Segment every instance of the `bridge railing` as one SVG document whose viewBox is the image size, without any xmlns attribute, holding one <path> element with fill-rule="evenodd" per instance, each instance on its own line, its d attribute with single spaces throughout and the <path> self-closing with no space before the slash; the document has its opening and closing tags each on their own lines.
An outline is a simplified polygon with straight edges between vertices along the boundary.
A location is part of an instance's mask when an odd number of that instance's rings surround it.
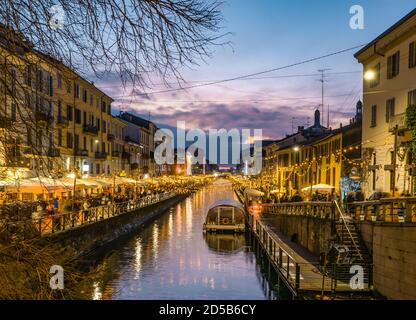
<svg viewBox="0 0 416 320">
<path fill-rule="evenodd" d="M 262 204 L 262 212 L 264 213 L 282 215 L 290 215 L 307 216 L 319 218 L 324 219 L 338 219 L 339 217 L 332 202 L 299 202 L 295 203 L 290 203 L 268 204 Z"/>
<path fill-rule="evenodd" d="M 353 215 L 356 220 L 376 222 L 405 223 L 416 223 L 416 198 L 388 198 L 377 201 L 356 202 L 348 205 L 347 210 Z"/>
<path fill-rule="evenodd" d="M 77 211 L 61 213 L 52 215 L 45 215 L 38 218 L 32 219 L 33 224 L 37 231 L 42 235 L 52 234 L 75 228 L 83 225 L 95 223 L 99 221 L 143 208 L 171 198 L 177 195 L 174 193 L 164 193 L 162 194 L 150 195 L 139 199 L 136 201 L 130 201 L 112 204 L 89 208 L 88 210 L 77 210 Z"/>
<path fill-rule="evenodd" d="M 361 221 L 379 222 L 400 223 L 416 223 L 416 198 L 388 198 L 375 201 L 368 201 L 348 203 L 344 205 L 345 213 L 353 219 Z M 338 220 L 340 217 L 337 209 L 335 210 L 334 204 L 330 202 L 301 202 L 297 203 L 262 204 L 262 213 L 282 215 L 292 215 L 309 216 L 324 219 L 333 219 Z"/>
</svg>

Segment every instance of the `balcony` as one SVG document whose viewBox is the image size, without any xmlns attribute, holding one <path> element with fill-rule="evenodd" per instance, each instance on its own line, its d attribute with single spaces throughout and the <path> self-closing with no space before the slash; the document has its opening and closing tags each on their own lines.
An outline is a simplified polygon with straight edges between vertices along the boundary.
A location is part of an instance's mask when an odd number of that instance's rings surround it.
<svg viewBox="0 0 416 320">
<path fill-rule="evenodd" d="M 102 160 L 105 159 L 103 160 L 107 159 L 107 153 L 105 152 L 95 152 L 95 158 L 100 160 L 100 159 Z"/>
<path fill-rule="evenodd" d="M 110 133 L 108 133 L 107 136 L 107 140 L 109 141 L 113 141 L 115 139 L 115 135 Z"/>
<path fill-rule="evenodd" d="M 0 128 L 5 129 L 10 129 L 10 126 L 11 128 L 13 122 L 11 118 L 6 116 L 1 115 L 0 118 Z"/>
<path fill-rule="evenodd" d="M 112 152 L 112 157 L 121 157 L 122 154 L 121 151 L 115 150 L 113 151 Z"/>
<path fill-rule="evenodd" d="M 83 128 L 83 132 L 86 134 L 94 136 L 97 136 L 99 131 L 97 127 L 89 125 L 84 125 Z"/>
<path fill-rule="evenodd" d="M 404 131 L 408 129 L 406 123 L 406 113 L 402 113 L 402 114 L 395 115 L 390 118 L 389 125 L 389 131 L 393 133 L 397 125 L 399 131 Z"/>
<path fill-rule="evenodd" d="M 49 148 L 47 153 L 48 157 L 60 157 L 60 149 L 53 147 L 51 147 Z"/>
<path fill-rule="evenodd" d="M 81 157 L 88 157 L 89 153 L 88 150 L 84 149 L 80 150 L 77 150 L 76 152 L 76 156 Z"/>
<path fill-rule="evenodd" d="M 48 125 L 52 124 L 53 120 L 53 118 L 50 112 L 46 110 L 40 109 L 39 109 L 35 111 L 35 118 L 36 122 L 43 123 Z"/>
<path fill-rule="evenodd" d="M 127 152 L 123 151 L 122 156 L 122 158 L 127 160 L 130 161 L 131 154 Z"/>
<path fill-rule="evenodd" d="M 58 126 L 67 127 L 69 125 L 69 121 L 66 117 L 62 116 L 58 116 L 57 122 Z"/>
<path fill-rule="evenodd" d="M 15 168 L 30 168 L 30 159 L 20 155 L 18 156 L 10 157 L 10 159 L 6 159 L 5 163 L 6 167 Z"/>
<path fill-rule="evenodd" d="M 24 149 L 23 152 L 25 155 L 36 156 L 41 156 L 42 154 L 42 148 L 40 147 L 28 147 Z"/>
</svg>

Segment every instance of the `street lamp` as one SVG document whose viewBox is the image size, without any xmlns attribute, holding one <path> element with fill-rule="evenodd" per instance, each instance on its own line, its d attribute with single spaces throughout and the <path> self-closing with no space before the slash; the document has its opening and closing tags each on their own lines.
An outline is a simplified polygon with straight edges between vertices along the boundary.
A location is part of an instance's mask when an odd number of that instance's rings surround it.
<svg viewBox="0 0 416 320">
<path fill-rule="evenodd" d="M 367 70 L 364 74 L 364 79 L 367 81 L 371 81 L 375 79 L 376 75 L 375 71 L 371 70 Z"/>
</svg>

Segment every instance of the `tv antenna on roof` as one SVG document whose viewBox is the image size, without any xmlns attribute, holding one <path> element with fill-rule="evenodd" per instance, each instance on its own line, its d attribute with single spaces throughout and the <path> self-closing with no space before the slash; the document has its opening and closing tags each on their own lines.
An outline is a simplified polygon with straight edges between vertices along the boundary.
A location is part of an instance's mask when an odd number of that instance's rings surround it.
<svg viewBox="0 0 416 320">
<path fill-rule="evenodd" d="M 326 74 L 325 76 L 325 72 L 332 70 L 329 68 L 324 68 L 326 69 L 321 69 L 317 71 L 320 73 L 321 73 L 321 79 L 316 80 L 319 81 L 320 81 L 322 85 L 321 110 L 321 115 L 322 119 L 321 123 L 323 126 L 324 122 L 324 83 L 326 82 L 325 80 Z"/>
</svg>

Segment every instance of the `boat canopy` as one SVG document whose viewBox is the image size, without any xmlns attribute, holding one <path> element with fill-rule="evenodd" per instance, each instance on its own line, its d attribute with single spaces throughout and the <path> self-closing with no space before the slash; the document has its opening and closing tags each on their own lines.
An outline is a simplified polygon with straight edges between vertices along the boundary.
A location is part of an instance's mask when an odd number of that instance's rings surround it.
<svg viewBox="0 0 416 320">
<path fill-rule="evenodd" d="M 223 200 L 219 200 L 213 204 L 210 208 L 210 210 L 217 207 L 222 206 L 230 206 L 238 208 L 236 209 L 244 210 L 244 209 L 243 205 L 239 202 L 233 199 L 221 199 Z"/>
<path fill-rule="evenodd" d="M 244 191 L 244 193 L 250 196 L 256 197 L 260 197 L 264 195 L 264 193 L 258 190 L 247 188 Z"/>
<path fill-rule="evenodd" d="M 230 199 L 224 199 L 226 200 L 221 200 L 215 203 L 209 210 L 206 219 L 206 225 L 214 225 L 218 226 L 225 225 L 229 225 L 244 224 L 244 208 L 242 204 L 234 200 Z"/>
</svg>

